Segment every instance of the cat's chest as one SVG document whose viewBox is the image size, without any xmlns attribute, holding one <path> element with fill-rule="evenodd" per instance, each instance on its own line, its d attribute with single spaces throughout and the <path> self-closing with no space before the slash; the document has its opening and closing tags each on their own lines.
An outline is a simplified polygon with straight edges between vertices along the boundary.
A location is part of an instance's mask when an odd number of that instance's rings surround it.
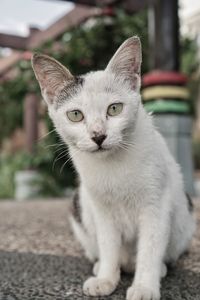
<svg viewBox="0 0 200 300">
<path fill-rule="evenodd" d="M 124 240 L 124 241 L 128 242 L 132 241 L 136 234 L 138 226 L 139 220 L 140 203 L 137 201 L 140 200 L 133 197 L 130 197 L 129 201 L 125 202 L 125 201 L 120 202 L 120 204 L 118 201 L 117 205 L 113 205 L 112 210 L 112 217 L 115 222 L 115 225 L 119 232 L 121 232 L 121 235 Z"/>
<path fill-rule="evenodd" d="M 84 183 L 92 193 L 98 197 L 102 197 L 109 200 L 110 197 L 121 200 L 122 199 L 127 199 L 131 196 L 136 195 L 142 188 L 144 181 L 141 168 L 139 171 L 138 165 L 131 162 L 127 164 L 117 166 L 102 166 L 98 167 L 92 166 L 88 167 L 84 172 L 81 172 L 81 178 Z"/>
</svg>

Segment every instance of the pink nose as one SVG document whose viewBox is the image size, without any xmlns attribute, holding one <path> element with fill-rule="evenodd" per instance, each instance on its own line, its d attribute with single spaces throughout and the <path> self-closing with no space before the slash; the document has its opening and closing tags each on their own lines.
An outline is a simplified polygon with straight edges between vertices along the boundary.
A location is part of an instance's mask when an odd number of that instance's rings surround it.
<svg viewBox="0 0 200 300">
<path fill-rule="evenodd" d="M 107 136 L 105 135 L 97 135 L 93 137 L 92 136 L 92 140 L 100 147 L 105 139 L 106 139 Z"/>
</svg>

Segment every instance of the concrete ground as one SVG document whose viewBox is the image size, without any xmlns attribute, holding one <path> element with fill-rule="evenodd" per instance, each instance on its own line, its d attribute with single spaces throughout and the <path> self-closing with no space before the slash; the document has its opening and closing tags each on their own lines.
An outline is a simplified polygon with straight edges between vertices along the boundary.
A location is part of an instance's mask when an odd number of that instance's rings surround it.
<svg viewBox="0 0 200 300">
<path fill-rule="evenodd" d="M 110 299 L 116 300 L 125 299 L 125 294 L 126 288 L 130 285 L 132 280 L 131 276 L 123 275 L 121 282 L 117 290 L 111 297 L 91 298 L 87 297 L 82 294 L 82 285 L 84 280 L 91 275 L 91 266 L 83 256 L 70 231 L 70 227 L 68 221 L 68 214 L 69 202 L 61 200 L 18 202 L 6 201 L 0 202 L 0 300 L 65 300 L 69 299 L 73 300 L 80 299 Z M 162 300 L 200 300 L 200 228 L 195 236 L 192 244 L 189 253 L 179 260 L 175 269 L 169 271 L 168 276 L 162 281 Z M 200 225 L 200 200 L 195 200 L 195 208 L 199 227 Z"/>
</svg>

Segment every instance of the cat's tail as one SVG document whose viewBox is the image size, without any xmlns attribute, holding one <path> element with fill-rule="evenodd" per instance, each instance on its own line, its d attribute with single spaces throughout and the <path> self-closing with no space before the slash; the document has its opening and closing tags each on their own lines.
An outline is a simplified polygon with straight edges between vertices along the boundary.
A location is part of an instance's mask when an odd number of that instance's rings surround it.
<svg viewBox="0 0 200 300">
<path fill-rule="evenodd" d="M 86 256 L 91 262 L 95 262 L 98 258 L 97 251 L 96 243 L 94 237 L 91 237 L 87 230 L 84 226 L 83 221 L 82 223 L 81 208 L 79 198 L 79 194 L 80 193 L 76 192 L 73 199 L 71 206 L 70 221 L 74 234 L 76 238 L 81 245 L 84 251 Z"/>
</svg>

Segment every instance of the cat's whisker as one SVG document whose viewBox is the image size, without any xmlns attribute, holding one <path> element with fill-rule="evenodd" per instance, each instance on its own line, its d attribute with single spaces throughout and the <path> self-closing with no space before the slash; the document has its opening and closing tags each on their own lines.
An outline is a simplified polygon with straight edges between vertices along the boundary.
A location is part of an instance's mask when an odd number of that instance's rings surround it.
<svg viewBox="0 0 200 300">
<path fill-rule="evenodd" d="M 38 139 L 38 143 L 40 141 L 52 133 L 56 131 L 56 129 L 54 129 L 52 130 L 46 134 L 42 136 Z"/>
<path fill-rule="evenodd" d="M 121 144 L 129 148 L 133 148 L 135 145 L 136 144 L 130 143 L 123 143 Z"/>
<path fill-rule="evenodd" d="M 69 157 L 62 166 L 60 170 L 60 174 L 61 174 L 65 166 L 68 162 L 72 161 L 72 159 L 73 158 Z"/>
<path fill-rule="evenodd" d="M 67 149 L 63 146 L 64 147 L 60 147 L 54 151 L 56 152 L 54 153 L 66 150 L 67 152 Z M 58 153 L 58 155 L 59 155 L 59 154 Z"/>
<path fill-rule="evenodd" d="M 132 143 L 122 142 L 121 141 L 119 145 L 120 147 L 120 148 L 124 150 L 131 151 L 134 147 L 135 145 Z"/>
<path fill-rule="evenodd" d="M 131 150 L 123 145 L 119 145 L 119 148 L 127 151 L 129 150 Z"/>
<path fill-rule="evenodd" d="M 127 144 L 134 145 L 134 143 L 133 142 L 129 140 L 123 139 L 121 142 Z M 124 138 L 124 136 L 122 137 Z"/>
<path fill-rule="evenodd" d="M 58 155 L 54 160 L 52 165 L 52 169 L 53 171 L 56 163 L 57 162 L 68 154 L 68 151 L 67 153 L 66 149 L 59 154 Z"/>
<path fill-rule="evenodd" d="M 60 170 L 60 174 L 61 174 L 65 166 L 68 162 L 72 161 L 72 157 L 69 157 L 62 166 Z M 77 150 L 73 153 L 76 154 L 81 151 L 79 149 L 75 149 Z"/>
<path fill-rule="evenodd" d="M 54 151 L 56 152 L 61 151 L 65 149 L 67 152 L 68 150 L 68 148 L 66 144 L 58 144 L 58 148 Z"/>
<path fill-rule="evenodd" d="M 48 145 L 44 147 L 46 149 L 51 147 L 55 147 L 58 146 L 56 147 L 61 146 L 65 146 L 65 143 L 56 143 L 54 144 Z"/>
</svg>

